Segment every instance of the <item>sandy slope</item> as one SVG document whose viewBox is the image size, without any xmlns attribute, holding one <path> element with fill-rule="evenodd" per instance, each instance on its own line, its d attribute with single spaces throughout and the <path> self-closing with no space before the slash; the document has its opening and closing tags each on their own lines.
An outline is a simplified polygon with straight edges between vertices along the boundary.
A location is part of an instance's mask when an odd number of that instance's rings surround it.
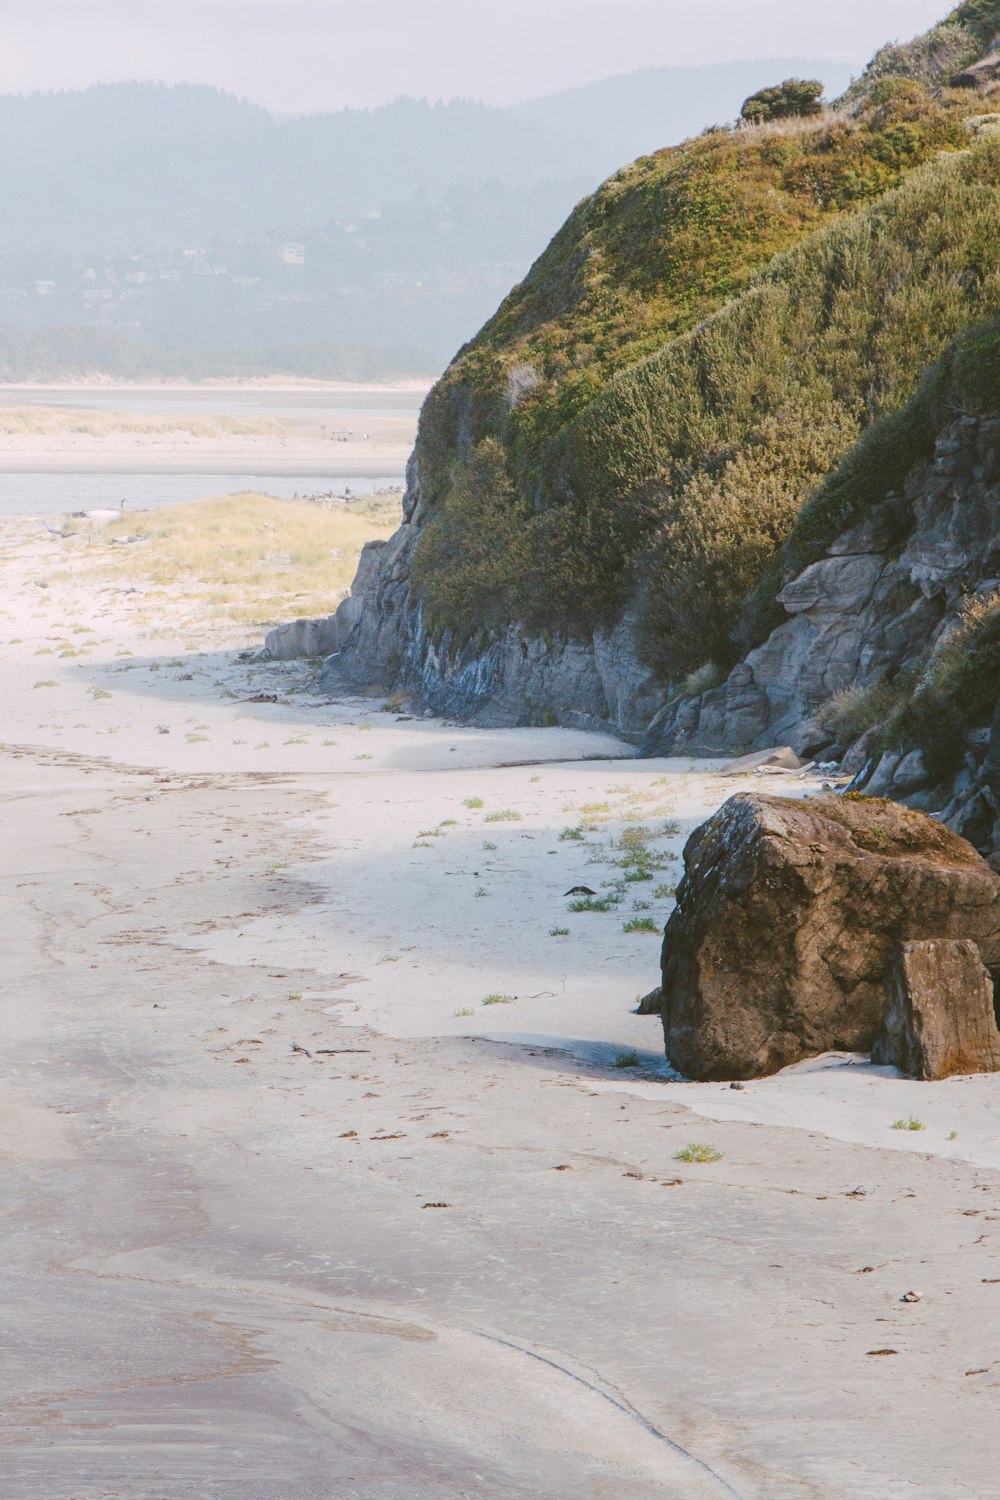
<svg viewBox="0 0 1000 1500">
<path fill-rule="evenodd" d="M 0 1494 L 7 1500 L 329 1500 L 449 1500 L 461 1496 L 801 1500 L 981 1500 L 995 1491 L 1000 1247 L 994 1078 L 922 1087 L 838 1058 L 736 1091 L 670 1081 L 655 1021 L 630 1014 L 635 994 L 655 981 L 657 938 L 621 931 L 629 911 L 568 915 L 562 892 L 580 880 L 600 889 L 610 867 L 587 862 L 625 821 L 676 819 L 665 853 L 733 787 L 714 773 L 628 760 L 616 742 L 559 731 L 479 732 L 314 698 L 306 669 L 239 663 L 236 640 L 193 599 L 153 600 L 59 568 L 60 544 L 30 521 L 3 527 L 5 935 L 0 1113 L 5 1170 Z M 558 835 L 604 801 L 615 815 L 582 845 Z M 716 1166 L 679 1166 L 673 1153 L 699 1139 L 725 1153 Z M 913 1112 L 928 1130 L 893 1133 L 892 1119 Z M 633 1076 L 612 1063 L 634 1048 L 644 1066 Z M 485 1008 L 490 991 L 518 998 Z"/>
</svg>

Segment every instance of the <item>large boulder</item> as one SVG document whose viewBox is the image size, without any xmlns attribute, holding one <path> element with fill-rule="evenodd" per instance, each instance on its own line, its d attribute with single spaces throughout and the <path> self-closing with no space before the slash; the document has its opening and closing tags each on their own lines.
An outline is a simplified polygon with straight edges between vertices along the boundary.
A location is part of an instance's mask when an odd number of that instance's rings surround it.
<svg viewBox="0 0 1000 1500">
<path fill-rule="evenodd" d="M 994 985 L 975 944 L 970 941 L 934 939 L 903 944 L 890 958 L 886 979 L 888 1006 L 884 1024 L 872 1050 L 872 1062 L 896 1066 L 904 1075 L 932 1081 L 956 1075 L 1000 1071 L 1000 1038 L 994 1008 Z"/>
<path fill-rule="evenodd" d="M 885 976 L 890 953 L 903 942 L 931 938 L 967 938 L 975 944 L 985 966 L 1000 973 L 1000 881 L 971 845 L 933 819 L 889 801 L 851 795 L 797 800 L 745 792 L 730 799 L 717 814 L 693 834 L 685 850 L 685 872 L 662 946 L 662 988 L 644 1001 L 643 1010 L 661 1010 L 668 1059 L 691 1079 L 744 1079 L 770 1074 L 789 1064 L 831 1050 L 870 1051 L 887 1011 Z"/>
</svg>

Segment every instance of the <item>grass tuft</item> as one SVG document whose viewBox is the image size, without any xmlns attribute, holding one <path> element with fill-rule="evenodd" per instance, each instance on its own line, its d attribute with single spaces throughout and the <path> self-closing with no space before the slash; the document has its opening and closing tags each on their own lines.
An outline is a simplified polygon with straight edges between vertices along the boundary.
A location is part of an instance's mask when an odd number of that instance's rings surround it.
<svg viewBox="0 0 1000 1500">
<path fill-rule="evenodd" d="M 723 1158 L 723 1154 L 710 1144 L 700 1143 L 692 1143 L 674 1154 L 674 1159 L 682 1162 L 689 1163 L 711 1164 L 719 1161 Z"/>
</svg>

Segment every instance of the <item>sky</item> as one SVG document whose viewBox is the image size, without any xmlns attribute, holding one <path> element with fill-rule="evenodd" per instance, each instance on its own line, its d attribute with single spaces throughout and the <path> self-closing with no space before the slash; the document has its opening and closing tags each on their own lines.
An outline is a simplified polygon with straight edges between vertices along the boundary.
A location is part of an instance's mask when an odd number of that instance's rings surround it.
<svg viewBox="0 0 1000 1500">
<path fill-rule="evenodd" d="M 72 87 L 127 78 L 211 83 L 280 112 L 295 113 L 379 104 L 402 93 L 433 98 L 473 97 L 502 105 L 649 65 L 687 65 L 766 56 L 799 56 L 862 63 L 885 41 L 915 35 L 946 13 L 952 0 L 838 0 L 833 6 L 809 0 L 194 0 L 192 0 L 0 0 L 4 37 L 0 60 L 0 93 Z"/>
</svg>

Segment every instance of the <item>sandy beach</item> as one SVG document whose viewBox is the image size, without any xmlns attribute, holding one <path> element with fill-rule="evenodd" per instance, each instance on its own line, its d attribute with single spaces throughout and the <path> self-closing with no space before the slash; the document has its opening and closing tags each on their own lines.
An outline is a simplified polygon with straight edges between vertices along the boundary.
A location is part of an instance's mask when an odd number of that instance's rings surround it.
<svg viewBox="0 0 1000 1500">
<path fill-rule="evenodd" d="M 416 384 L 357 386 L 278 382 L 254 382 L 243 385 L 194 385 L 127 386 L 118 384 L 0 387 L 0 473 L 221 474 L 327 475 L 331 478 L 402 476 L 415 437 L 418 408 L 426 387 Z"/>
<path fill-rule="evenodd" d="M 261 633 L 224 617 L 207 589 L 155 587 L 111 575 L 73 538 L 20 517 L 1 521 L 6 980 L 2 993 L 5 1344 L 0 1494 L 13 1500 L 456 1500 L 460 1497 L 647 1500 L 983 1500 L 995 1492 L 1000 1274 L 1000 1076 L 918 1085 L 856 1057 L 830 1056 L 740 1089 L 680 1081 L 665 1063 L 658 1019 L 634 1015 L 635 997 L 656 984 L 659 939 L 686 836 L 736 789 L 818 792 L 816 777 L 724 777 L 716 764 L 636 760 L 620 741 L 564 730 L 480 730 L 415 716 L 405 702 L 317 697 L 312 664 L 253 661 Z M 654 882 L 621 887 L 615 842 L 633 826 L 645 827 L 660 864 Z M 580 884 L 616 898 L 607 910 L 571 911 L 565 891 Z M 676 1154 L 697 1141 L 722 1153 L 714 1164 L 681 1163 Z"/>
</svg>

